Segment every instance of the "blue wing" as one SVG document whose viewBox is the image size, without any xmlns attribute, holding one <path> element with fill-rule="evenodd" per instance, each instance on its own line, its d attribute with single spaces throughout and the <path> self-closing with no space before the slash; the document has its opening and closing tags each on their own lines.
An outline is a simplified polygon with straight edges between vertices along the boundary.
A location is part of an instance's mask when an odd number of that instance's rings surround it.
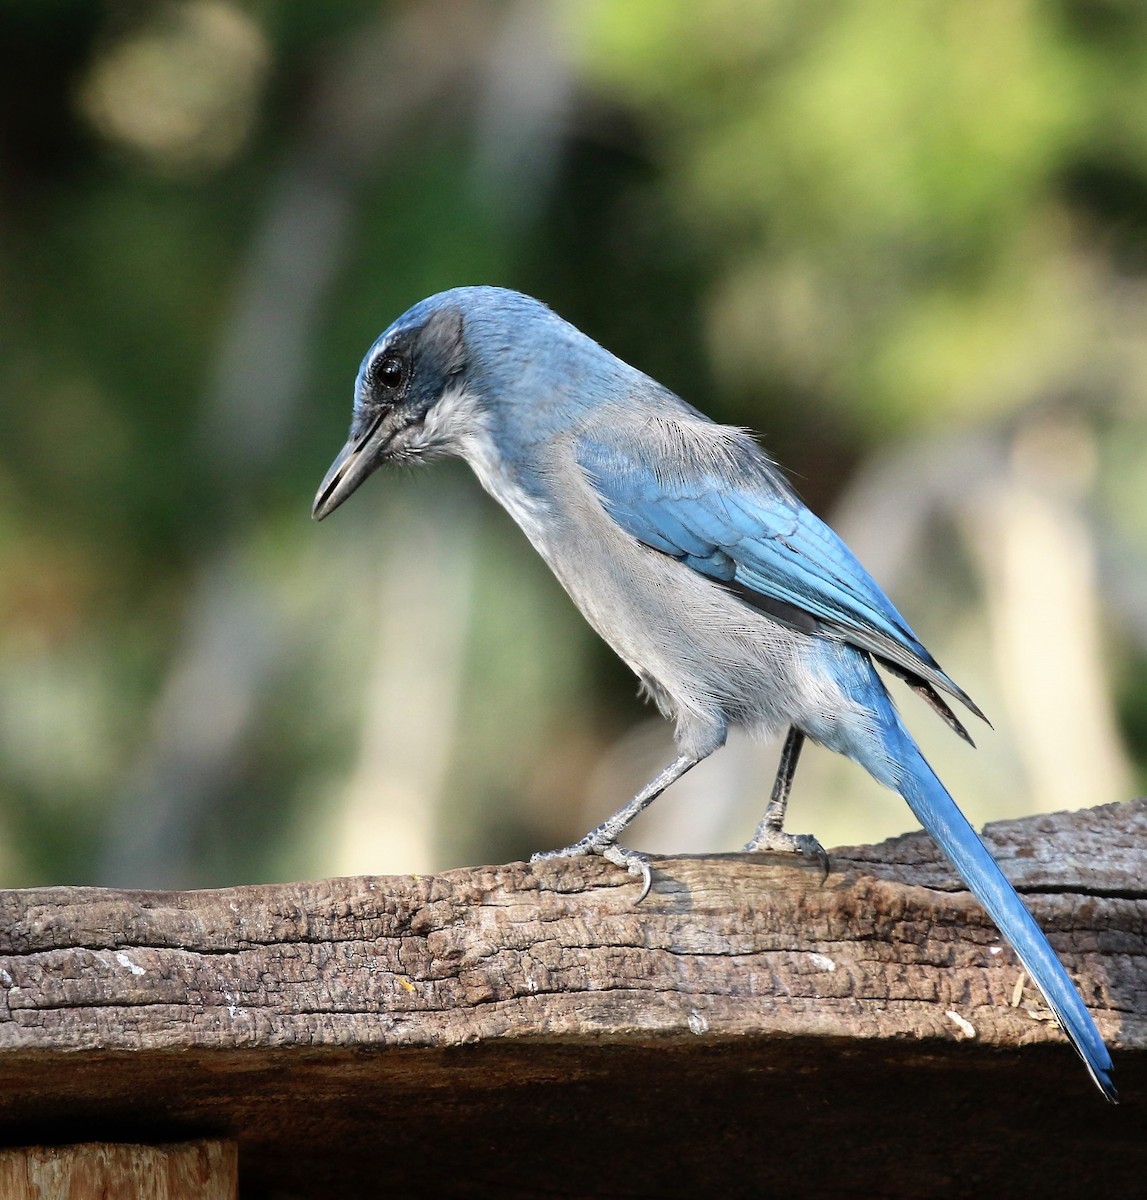
<svg viewBox="0 0 1147 1200">
<path fill-rule="evenodd" d="M 945 690 L 982 718 L 978 707 L 939 667 L 905 621 L 843 541 L 798 499 L 778 470 L 749 436 L 732 432 L 724 439 L 701 439 L 684 423 L 675 423 L 659 437 L 581 436 L 576 443 L 576 458 L 613 519 L 640 542 L 729 587 L 744 600 L 788 625 L 840 638 L 868 652 L 905 678 L 961 733 L 962 728 L 932 689 Z"/>
</svg>

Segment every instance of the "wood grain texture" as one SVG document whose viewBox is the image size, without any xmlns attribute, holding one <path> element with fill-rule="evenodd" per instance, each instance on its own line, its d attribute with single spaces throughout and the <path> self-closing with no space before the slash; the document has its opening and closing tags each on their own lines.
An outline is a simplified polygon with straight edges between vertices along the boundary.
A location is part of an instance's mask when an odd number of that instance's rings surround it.
<svg viewBox="0 0 1147 1200">
<path fill-rule="evenodd" d="M 0 893 L 0 1112 L 15 1137 L 49 1129 L 55 1138 L 226 1135 L 239 1139 L 243 1171 L 296 1196 L 379 1196 L 381 1163 L 394 1190 L 414 1186 L 465 1196 L 537 1194 L 543 1168 L 547 1195 L 690 1195 L 694 1185 L 740 1195 L 782 1185 L 790 1195 L 874 1195 L 897 1183 L 933 1195 L 963 1195 L 970 1176 L 1009 1195 L 1068 1194 L 1033 1185 L 1031 1145 L 1041 1145 L 1040 1172 L 1065 1186 L 1106 1171 L 1112 1191 L 1147 1168 L 1143 1102 L 1147 1080 L 1147 800 L 988 827 L 988 839 L 1072 973 L 1115 1055 L 1122 1108 L 1104 1105 L 999 935 L 923 834 L 832 852 L 832 873 L 774 858 L 741 855 L 657 860 L 652 895 L 636 909 L 637 882 L 600 859 L 484 867 L 424 877 L 354 878 L 181 894 L 59 888 Z M 851 1148 L 837 1171 L 815 1156 Z"/>
<path fill-rule="evenodd" d="M 65 1146 L 40 1146 L 0 1150 L 0 1196 L 5 1200 L 235 1200 L 238 1195 L 237 1151 L 234 1143 L 216 1141 L 154 1146 L 91 1143 Z"/>
</svg>

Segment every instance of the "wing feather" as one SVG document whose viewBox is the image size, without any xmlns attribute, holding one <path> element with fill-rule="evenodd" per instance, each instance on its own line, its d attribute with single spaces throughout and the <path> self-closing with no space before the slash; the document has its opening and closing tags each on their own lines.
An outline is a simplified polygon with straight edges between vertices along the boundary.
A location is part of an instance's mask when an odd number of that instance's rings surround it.
<svg viewBox="0 0 1147 1200">
<path fill-rule="evenodd" d="M 582 434 L 574 444 L 577 460 L 611 518 L 648 548 L 677 558 L 697 572 L 730 586 L 739 597 L 787 625 L 841 638 L 868 652 L 909 680 L 949 693 L 982 719 L 981 710 L 939 667 L 895 607 L 841 539 L 797 498 L 785 479 L 752 438 L 743 432 L 688 415 L 678 418 L 659 417 L 636 432 L 621 424 L 605 434 Z"/>
</svg>

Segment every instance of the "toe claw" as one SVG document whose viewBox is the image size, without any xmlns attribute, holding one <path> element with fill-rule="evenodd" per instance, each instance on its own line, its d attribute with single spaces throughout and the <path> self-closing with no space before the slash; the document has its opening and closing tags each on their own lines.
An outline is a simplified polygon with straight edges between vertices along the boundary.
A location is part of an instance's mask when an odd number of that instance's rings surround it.
<svg viewBox="0 0 1147 1200">
<path fill-rule="evenodd" d="M 823 884 L 827 879 L 830 872 L 830 860 L 826 850 L 817 842 L 815 852 L 822 869 L 822 874 L 821 883 Z"/>
<path fill-rule="evenodd" d="M 827 879 L 830 871 L 830 860 L 827 852 L 819 842 L 813 839 L 813 844 L 809 849 L 809 856 L 815 858 L 821 867 L 822 883 Z"/>
<path fill-rule="evenodd" d="M 652 872 L 647 856 L 634 851 L 628 850 L 615 844 L 611 844 L 602 848 L 600 852 L 605 858 L 617 865 L 626 867 L 630 874 L 642 876 L 642 889 L 634 903 L 639 905 L 648 895 L 652 886 Z"/>
</svg>

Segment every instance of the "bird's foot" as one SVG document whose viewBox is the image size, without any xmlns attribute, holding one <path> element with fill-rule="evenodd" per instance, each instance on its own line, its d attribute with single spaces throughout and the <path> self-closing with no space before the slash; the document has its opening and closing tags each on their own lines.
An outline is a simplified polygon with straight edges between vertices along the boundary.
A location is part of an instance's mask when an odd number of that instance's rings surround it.
<svg viewBox="0 0 1147 1200">
<path fill-rule="evenodd" d="M 639 904 L 647 897 L 652 885 L 651 867 L 647 855 L 621 847 L 615 842 L 599 836 L 596 830 L 569 846 L 558 850 L 534 853 L 529 860 L 534 863 L 562 857 L 579 857 L 596 854 L 619 866 L 625 866 L 630 874 L 642 877 L 642 889 L 634 903 Z"/>
<path fill-rule="evenodd" d="M 771 825 L 761 824 L 752 840 L 742 848 L 747 852 L 769 852 L 796 853 L 810 859 L 815 858 L 821 865 L 823 878 L 827 878 L 830 864 L 827 853 L 821 844 L 814 836 L 806 834 L 792 834 Z"/>
</svg>

